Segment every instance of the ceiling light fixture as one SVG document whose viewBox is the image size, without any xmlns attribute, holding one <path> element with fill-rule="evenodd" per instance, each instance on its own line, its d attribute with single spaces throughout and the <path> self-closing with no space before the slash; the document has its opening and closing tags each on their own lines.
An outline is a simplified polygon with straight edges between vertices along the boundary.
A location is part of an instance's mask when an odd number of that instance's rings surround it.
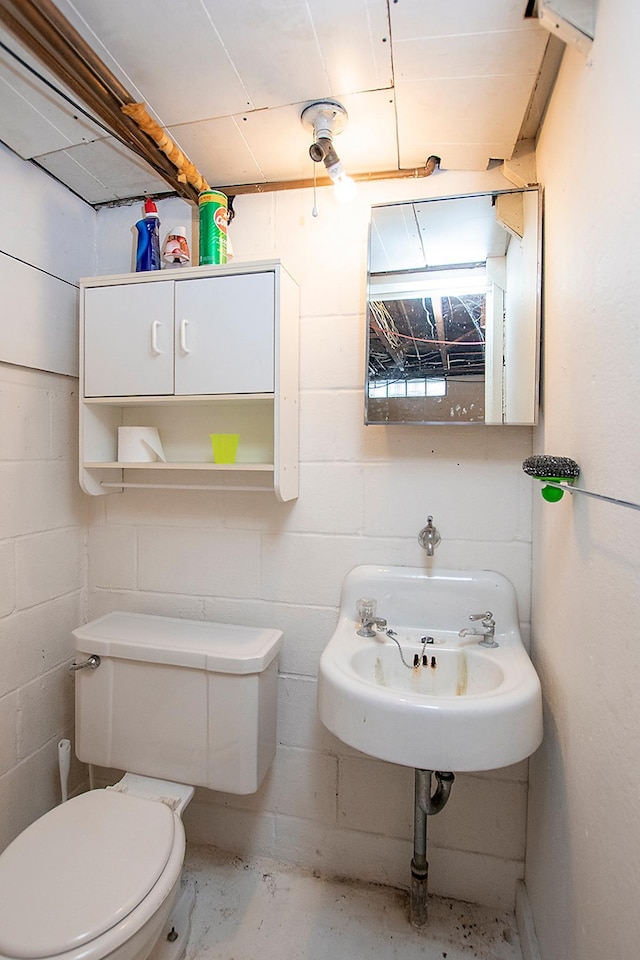
<svg viewBox="0 0 640 960">
<path fill-rule="evenodd" d="M 355 182 L 348 175 L 333 146 L 333 137 L 344 130 L 348 118 L 346 110 L 339 102 L 332 100 L 322 100 L 310 103 L 303 110 L 301 116 L 302 125 L 313 134 L 313 141 L 309 149 L 309 154 L 314 162 L 323 162 L 328 175 L 334 183 L 338 199 L 346 201 L 352 198 L 355 192 Z"/>
</svg>

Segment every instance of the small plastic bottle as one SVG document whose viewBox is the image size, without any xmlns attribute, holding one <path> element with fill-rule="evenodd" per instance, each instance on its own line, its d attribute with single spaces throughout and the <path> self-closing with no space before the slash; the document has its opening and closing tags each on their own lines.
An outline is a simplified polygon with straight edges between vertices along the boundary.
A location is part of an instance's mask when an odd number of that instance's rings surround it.
<svg viewBox="0 0 640 960">
<path fill-rule="evenodd" d="M 165 242 L 163 256 L 165 261 L 174 267 L 179 267 L 184 264 L 188 265 L 190 259 L 190 255 L 185 226 L 179 226 L 170 230 Z"/>
<path fill-rule="evenodd" d="M 136 258 L 136 272 L 155 270 L 161 270 L 161 259 L 159 233 L 160 223 L 156 205 L 151 199 L 147 198 L 144 205 L 144 218 L 135 224 L 138 234 Z"/>
</svg>

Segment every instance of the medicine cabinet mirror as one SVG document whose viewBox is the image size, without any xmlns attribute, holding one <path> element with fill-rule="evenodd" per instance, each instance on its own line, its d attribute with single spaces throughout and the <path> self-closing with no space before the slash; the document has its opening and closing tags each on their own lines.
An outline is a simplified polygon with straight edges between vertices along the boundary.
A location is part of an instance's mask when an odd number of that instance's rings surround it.
<svg viewBox="0 0 640 960">
<path fill-rule="evenodd" d="M 441 423 L 532 424 L 537 421 L 538 399 L 541 268 L 541 196 L 539 188 L 528 188 L 373 206 L 370 230 L 367 315 L 368 322 L 365 403 L 365 423 Z"/>
</svg>

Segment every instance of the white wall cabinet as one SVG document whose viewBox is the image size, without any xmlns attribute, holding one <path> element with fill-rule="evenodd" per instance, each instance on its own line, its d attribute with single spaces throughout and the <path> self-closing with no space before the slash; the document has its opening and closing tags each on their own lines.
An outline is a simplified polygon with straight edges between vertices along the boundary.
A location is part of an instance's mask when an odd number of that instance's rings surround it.
<svg viewBox="0 0 640 960">
<path fill-rule="evenodd" d="M 280 500 L 290 500 L 298 495 L 298 288 L 278 260 L 257 263 L 194 268 L 81 280 L 80 353 L 81 357 L 80 482 L 85 492 L 96 495 L 135 486 L 222 488 L 273 490 Z M 118 426 L 157 426 L 168 462 L 122 464 L 117 458 Z M 236 464 L 214 464 L 209 434 L 238 433 L 240 437 Z"/>
<path fill-rule="evenodd" d="M 176 395 L 239 393 L 265 393 L 274 391 L 275 272 L 262 273 L 123 284 L 87 288 L 85 293 L 84 336 L 85 396 Z"/>
</svg>

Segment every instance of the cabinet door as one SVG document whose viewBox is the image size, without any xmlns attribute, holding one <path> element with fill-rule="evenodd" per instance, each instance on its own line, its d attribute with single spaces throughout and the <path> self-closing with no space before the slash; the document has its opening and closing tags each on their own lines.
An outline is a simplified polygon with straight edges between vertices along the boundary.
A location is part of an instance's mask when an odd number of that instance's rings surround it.
<svg viewBox="0 0 640 960">
<path fill-rule="evenodd" d="M 172 394 L 174 386 L 173 369 L 174 326 L 173 319 L 173 283 L 168 281 L 89 288 L 85 290 L 84 309 L 84 396 L 135 396 Z"/>
<path fill-rule="evenodd" d="M 176 281 L 175 394 L 214 394 L 269 393 L 274 391 L 274 343 L 275 287 L 274 272 Z"/>
</svg>

